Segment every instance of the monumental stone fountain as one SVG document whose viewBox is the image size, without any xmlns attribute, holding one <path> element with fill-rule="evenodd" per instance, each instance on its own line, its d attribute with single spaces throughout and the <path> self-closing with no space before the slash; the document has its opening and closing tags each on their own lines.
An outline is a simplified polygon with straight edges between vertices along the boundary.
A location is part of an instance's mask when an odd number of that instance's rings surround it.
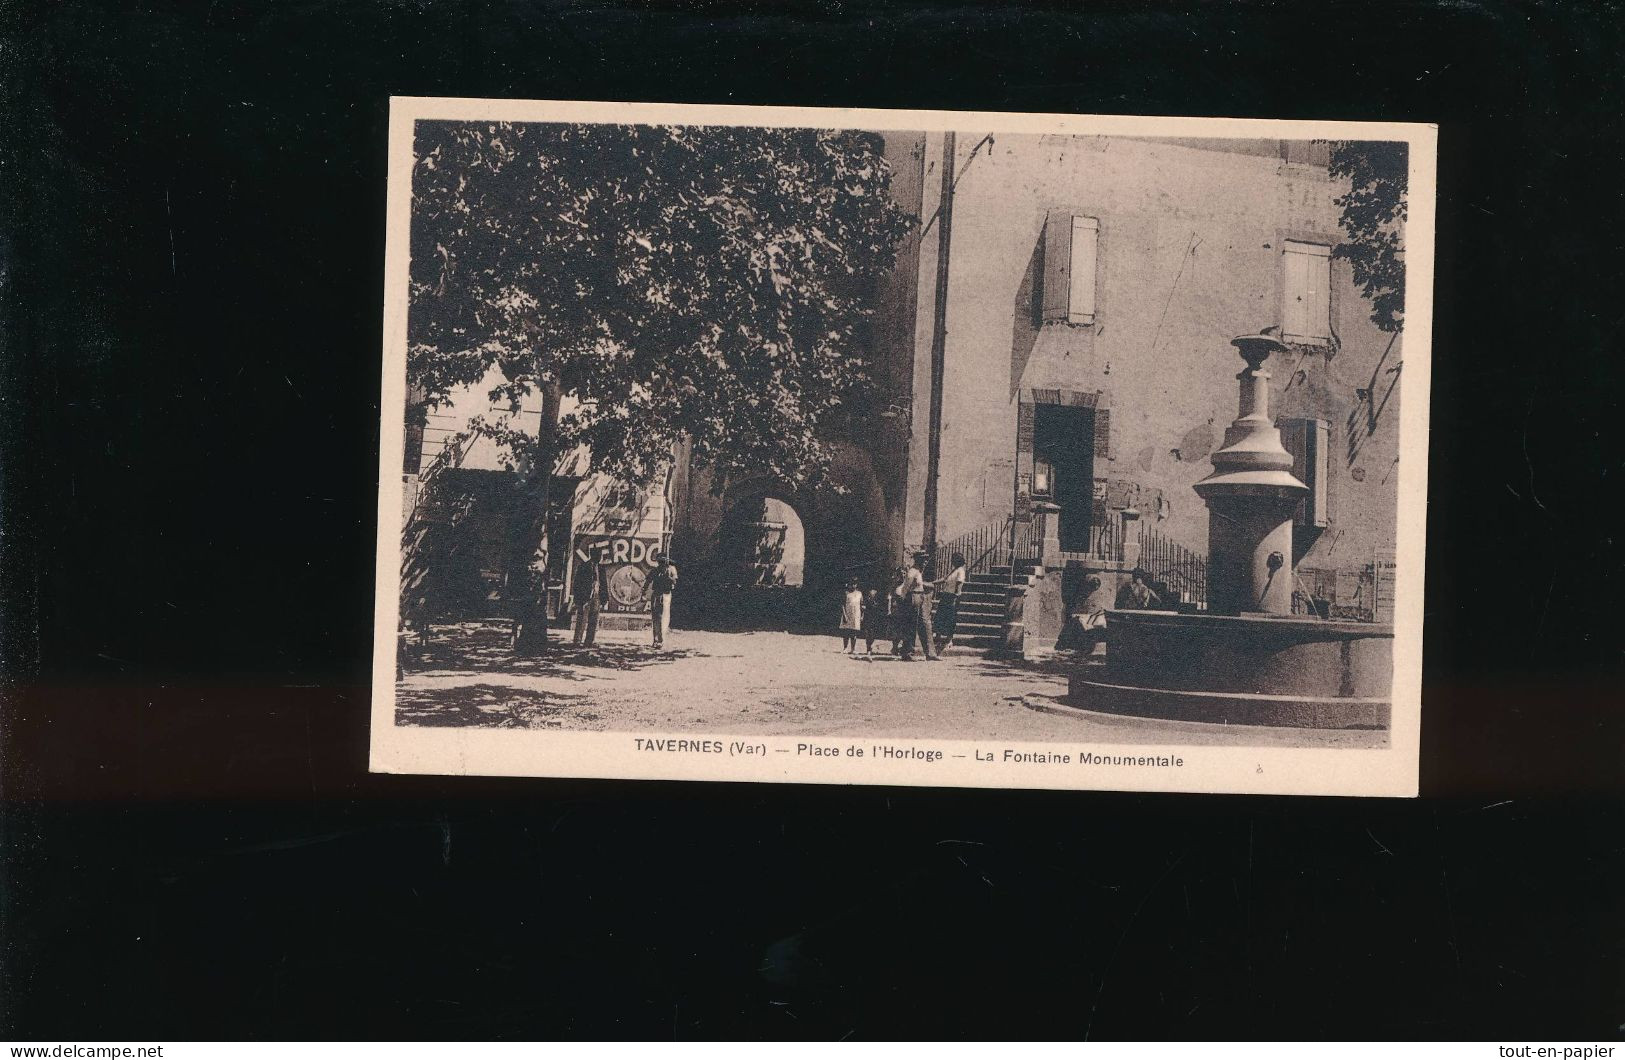
<svg viewBox="0 0 1625 1060">
<path fill-rule="evenodd" d="M 1070 679 L 1071 705 L 1089 710 L 1206 722 L 1330 728 L 1387 728 L 1390 715 L 1393 631 L 1391 625 L 1293 616 L 1293 514 L 1308 488 L 1292 474 L 1293 462 L 1269 413 L 1269 355 L 1289 348 L 1268 333 L 1232 339 L 1247 365 L 1240 374 L 1239 414 L 1227 430 L 1222 447 L 1212 454 L 1213 472 L 1193 487 L 1209 509 L 1208 611 L 1108 611 L 1106 665 L 1084 665 Z"/>
</svg>

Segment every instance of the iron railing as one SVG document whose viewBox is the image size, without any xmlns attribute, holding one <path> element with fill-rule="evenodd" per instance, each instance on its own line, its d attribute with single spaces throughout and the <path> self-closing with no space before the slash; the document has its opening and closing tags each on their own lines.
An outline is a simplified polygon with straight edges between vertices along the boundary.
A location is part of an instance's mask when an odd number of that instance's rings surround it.
<svg viewBox="0 0 1625 1060">
<path fill-rule="evenodd" d="M 1032 523 L 1019 523 L 1013 515 L 1000 522 L 993 523 L 961 535 L 937 547 L 933 556 L 934 569 L 940 577 L 952 569 L 951 558 L 956 552 L 967 557 L 967 574 L 985 573 L 997 567 L 1011 565 L 1013 557 L 1027 558 L 1034 550 Z"/>
<path fill-rule="evenodd" d="M 1139 566 L 1147 572 L 1153 581 L 1160 584 L 1173 599 L 1164 601 L 1164 606 L 1177 607 L 1182 606 L 1205 612 L 1208 602 L 1207 557 L 1182 545 L 1154 529 L 1142 527 L 1139 537 L 1140 549 Z"/>
<path fill-rule="evenodd" d="M 1121 560 L 1123 554 L 1124 524 L 1120 517 L 1113 515 L 1090 526 L 1088 545 L 1084 551 L 1062 549 L 1061 556 L 1064 561 L 1080 561 L 1085 563 L 1111 562 Z"/>
</svg>

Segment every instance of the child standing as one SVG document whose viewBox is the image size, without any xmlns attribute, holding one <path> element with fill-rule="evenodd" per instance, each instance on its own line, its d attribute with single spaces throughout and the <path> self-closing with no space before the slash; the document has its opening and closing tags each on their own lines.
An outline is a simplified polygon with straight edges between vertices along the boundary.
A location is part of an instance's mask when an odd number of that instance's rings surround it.
<svg viewBox="0 0 1625 1060">
<path fill-rule="evenodd" d="M 876 639 L 887 640 L 891 639 L 890 620 L 891 611 L 889 594 L 885 589 L 873 588 L 866 594 L 863 604 L 862 623 L 862 634 L 865 641 L 866 657 L 872 657 Z"/>
<path fill-rule="evenodd" d="M 863 596 L 858 588 L 856 580 L 848 580 L 845 587 L 840 624 L 840 631 L 842 638 L 842 650 L 850 654 L 855 654 L 857 638 L 862 629 Z"/>
</svg>

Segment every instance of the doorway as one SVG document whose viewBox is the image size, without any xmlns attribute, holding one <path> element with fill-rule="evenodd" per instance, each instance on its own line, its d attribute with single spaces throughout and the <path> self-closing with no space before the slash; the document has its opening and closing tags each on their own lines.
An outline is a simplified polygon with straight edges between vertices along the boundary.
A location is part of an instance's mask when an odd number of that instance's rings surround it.
<svg viewBox="0 0 1625 1060">
<path fill-rule="evenodd" d="M 735 504 L 727 513 L 719 537 L 719 547 L 724 556 L 725 580 L 743 588 L 798 588 L 803 584 L 805 557 L 805 533 L 801 518 L 793 506 L 775 497 L 755 497 Z"/>
<path fill-rule="evenodd" d="M 1071 552 L 1089 552 L 1093 515 L 1095 409 L 1066 405 L 1040 404 L 1035 407 L 1033 446 L 1034 452 L 1033 497 L 1046 499 L 1059 506 L 1059 539 L 1061 550 Z"/>
</svg>

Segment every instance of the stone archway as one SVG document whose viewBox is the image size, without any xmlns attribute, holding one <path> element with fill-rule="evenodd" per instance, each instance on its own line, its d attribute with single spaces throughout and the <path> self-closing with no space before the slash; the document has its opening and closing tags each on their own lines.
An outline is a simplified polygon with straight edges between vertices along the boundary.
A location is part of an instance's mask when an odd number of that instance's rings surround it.
<svg viewBox="0 0 1625 1060">
<path fill-rule="evenodd" d="M 697 627 L 721 630 L 772 629 L 800 629 L 813 621 L 818 590 L 808 584 L 817 579 L 821 509 L 811 499 L 771 478 L 763 477 L 736 482 L 714 495 L 712 522 L 702 533 L 688 539 L 698 546 L 692 554 L 684 621 Z"/>
<path fill-rule="evenodd" d="M 719 566 L 725 581 L 749 589 L 800 588 L 804 583 L 806 551 L 806 527 L 801 515 L 793 504 L 770 492 L 737 498 L 726 508 L 718 534 Z"/>
</svg>

